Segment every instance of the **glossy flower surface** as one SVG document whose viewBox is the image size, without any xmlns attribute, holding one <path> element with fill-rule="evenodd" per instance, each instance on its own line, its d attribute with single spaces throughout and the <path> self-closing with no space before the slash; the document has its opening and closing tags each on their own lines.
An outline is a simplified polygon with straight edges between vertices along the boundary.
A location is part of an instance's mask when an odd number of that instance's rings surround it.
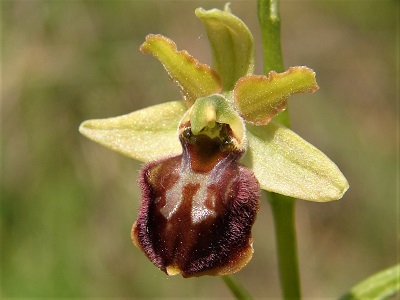
<svg viewBox="0 0 400 300">
<path fill-rule="evenodd" d="M 254 48 L 253 37 L 244 23 L 230 12 L 227 6 L 224 11 L 196 9 L 196 13 L 207 31 L 213 56 L 213 68 L 199 62 L 185 51 L 178 51 L 174 42 L 162 35 L 148 35 L 141 48 L 141 52 L 155 56 L 182 90 L 183 100 L 157 105 L 123 116 L 107 119 L 85 121 L 80 128 L 81 133 L 89 138 L 123 154 L 147 163 L 140 173 L 140 183 L 142 190 L 142 201 L 138 218 L 132 229 L 132 240 L 158 268 L 170 275 L 181 274 L 185 277 L 204 275 L 222 275 L 238 271 L 250 260 L 253 253 L 251 231 L 258 210 L 260 188 L 266 190 L 302 199 L 323 202 L 340 199 L 348 187 L 347 181 L 336 165 L 320 151 L 287 128 L 272 120 L 274 116 L 284 109 L 289 96 L 295 93 L 312 92 L 318 89 L 314 72 L 306 67 L 293 67 L 282 73 L 271 72 L 268 76 L 253 75 L 254 63 Z"/>
</svg>

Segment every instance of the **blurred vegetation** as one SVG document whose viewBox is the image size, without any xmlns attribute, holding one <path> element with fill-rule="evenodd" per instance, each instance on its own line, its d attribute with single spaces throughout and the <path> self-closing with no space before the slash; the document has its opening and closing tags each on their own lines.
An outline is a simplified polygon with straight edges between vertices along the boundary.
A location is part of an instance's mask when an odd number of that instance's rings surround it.
<svg viewBox="0 0 400 300">
<path fill-rule="evenodd" d="M 141 54 L 138 49 L 147 33 L 161 33 L 175 40 L 179 49 L 186 49 L 203 62 L 210 63 L 210 53 L 205 33 L 194 14 L 195 7 L 222 8 L 224 1 L 77 1 L 3 0 L 1 4 L 1 147 L 1 297 L 60 297 L 199 298 L 231 298 L 221 279 L 210 277 L 188 279 L 168 277 L 154 267 L 130 242 L 130 230 L 140 202 L 140 191 L 136 183 L 140 163 L 121 156 L 87 140 L 77 132 L 82 120 L 120 115 L 160 102 L 180 99 L 179 93 L 155 59 Z M 293 129 L 322 150 L 340 167 L 350 182 L 350 189 L 342 200 L 326 204 L 298 201 L 297 212 L 300 264 L 304 298 L 337 297 L 371 274 L 394 264 L 398 259 L 398 95 L 398 29 L 396 25 L 398 1 L 281 1 L 283 51 L 286 66 L 307 65 L 315 70 L 321 88 L 316 94 L 292 97 L 290 110 Z M 253 260 L 236 277 L 257 298 L 280 297 L 270 208 L 264 201 L 253 230 L 255 253 Z M 257 73 L 263 72 L 255 1 L 232 1 L 231 9 L 251 28 L 257 43 Z"/>
</svg>

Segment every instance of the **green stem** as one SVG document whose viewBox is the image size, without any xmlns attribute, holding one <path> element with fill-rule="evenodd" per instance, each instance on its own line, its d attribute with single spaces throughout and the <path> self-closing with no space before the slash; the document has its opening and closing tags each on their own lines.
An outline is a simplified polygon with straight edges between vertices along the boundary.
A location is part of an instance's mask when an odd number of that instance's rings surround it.
<svg viewBox="0 0 400 300">
<path fill-rule="evenodd" d="M 279 269 L 282 293 L 284 299 L 300 299 L 301 297 L 299 272 L 298 267 L 297 249 L 295 223 L 295 205 L 295 201 L 293 198 L 278 194 L 266 192 L 271 206 L 274 220 Z"/>
<path fill-rule="evenodd" d="M 250 294 L 237 282 L 233 276 L 229 275 L 225 275 L 220 278 L 222 278 L 224 282 L 231 291 L 235 298 L 239 300 L 251 300 L 252 298 Z"/>
<path fill-rule="evenodd" d="M 280 25 L 279 4 L 279 0 L 258 0 L 258 13 L 259 21 L 261 26 L 262 34 L 263 47 L 264 67 L 264 73 L 267 74 L 272 70 L 279 72 L 283 72 L 284 68 L 281 48 Z"/>
<path fill-rule="evenodd" d="M 279 270 L 282 294 L 285 299 L 300 299 L 301 297 L 299 272 L 298 265 L 294 211 L 295 205 L 295 200 L 289 197 L 277 194 L 266 192 L 268 198 L 271 205 L 274 220 Z M 264 73 L 267 74 L 272 70 L 279 72 L 283 72 L 284 68 L 281 48 L 280 29 L 279 0 L 258 0 L 258 15 L 261 28 L 263 44 L 264 68 Z M 290 123 L 288 109 L 278 115 L 275 120 L 280 122 L 287 127 L 290 127 Z"/>
</svg>

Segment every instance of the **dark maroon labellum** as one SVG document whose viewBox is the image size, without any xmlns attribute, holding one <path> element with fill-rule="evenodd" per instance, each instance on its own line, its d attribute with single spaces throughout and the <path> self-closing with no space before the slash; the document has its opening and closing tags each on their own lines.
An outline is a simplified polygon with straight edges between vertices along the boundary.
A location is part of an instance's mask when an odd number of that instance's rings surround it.
<svg viewBox="0 0 400 300">
<path fill-rule="evenodd" d="M 142 249 L 151 261 L 159 268 L 169 275 L 180 274 L 185 277 L 205 275 L 221 275 L 233 273 L 244 267 L 251 258 L 253 253 L 251 231 L 259 205 L 259 185 L 252 172 L 239 164 L 238 161 L 244 152 L 234 147 L 233 136 L 228 124 L 216 124 L 217 135 L 201 133 L 193 136 L 188 123 L 181 132 L 180 139 L 183 150 L 182 155 L 165 159 L 145 165 L 141 172 L 140 182 L 142 190 L 142 201 L 138 218 L 132 229 L 132 237 L 135 244 Z"/>
</svg>

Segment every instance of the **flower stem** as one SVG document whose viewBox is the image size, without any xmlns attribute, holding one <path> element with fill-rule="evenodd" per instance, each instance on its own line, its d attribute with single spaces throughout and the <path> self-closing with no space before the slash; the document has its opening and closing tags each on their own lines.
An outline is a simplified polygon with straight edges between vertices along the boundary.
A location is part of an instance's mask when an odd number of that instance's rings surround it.
<svg viewBox="0 0 400 300">
<path fill-rule="evenodd" d="M 299 272 L 298 267 L 297 250 L 294 211 L 295 200 L 293 198 L 278 194 L 272 193 L 267 193 L 269 201 L 270 202 L 273 214 L 275 228 L 279 270 L 280 274 L 281 287 L 284 300 L 285 299 L 300 299 L 301 297 Z"/>
<path fill-rule="evenodd" d="M 271 205 L 274 220 L 276 239 L 279 270 L 282 294 L 284 299 L 301 299 L 299 271 L 298 264 L 294 213 L 295 205 L 295 201 L 293 198 L 273 193 L 266 192 L 269 201 Z M 281 48 L 280 27 L 279 0 L 258 0 L 258 15 L 261 28 L 263 44 L 264 72 L 266 75 L 272 70 L 279 72 L 283 72 L 284 68 Z M 274 118 L 287 127 L 290 127 L 290 123 L 288 111 L 287 109 Z"/>
<path fill-rule="evenodd" d="M 241 300 L 249 300 L 253 299 L 249 293 L 237 282 L 233 276 L 229 275 L 225 275 L 221 277 L 224 282 L 228 288 L 229 288 L 236 299 Z"/>
<path fill-rule="evenodd" d="M 263 50 L 264 64 L 264 73 L 267 74 L 272 70 L 279 72 L 283 72 L 284 68 L 281 48 L 280 29 L 279 0 L 258 0 L 258 15 L 261 28 L 262 32 Z"/>
</svg>

